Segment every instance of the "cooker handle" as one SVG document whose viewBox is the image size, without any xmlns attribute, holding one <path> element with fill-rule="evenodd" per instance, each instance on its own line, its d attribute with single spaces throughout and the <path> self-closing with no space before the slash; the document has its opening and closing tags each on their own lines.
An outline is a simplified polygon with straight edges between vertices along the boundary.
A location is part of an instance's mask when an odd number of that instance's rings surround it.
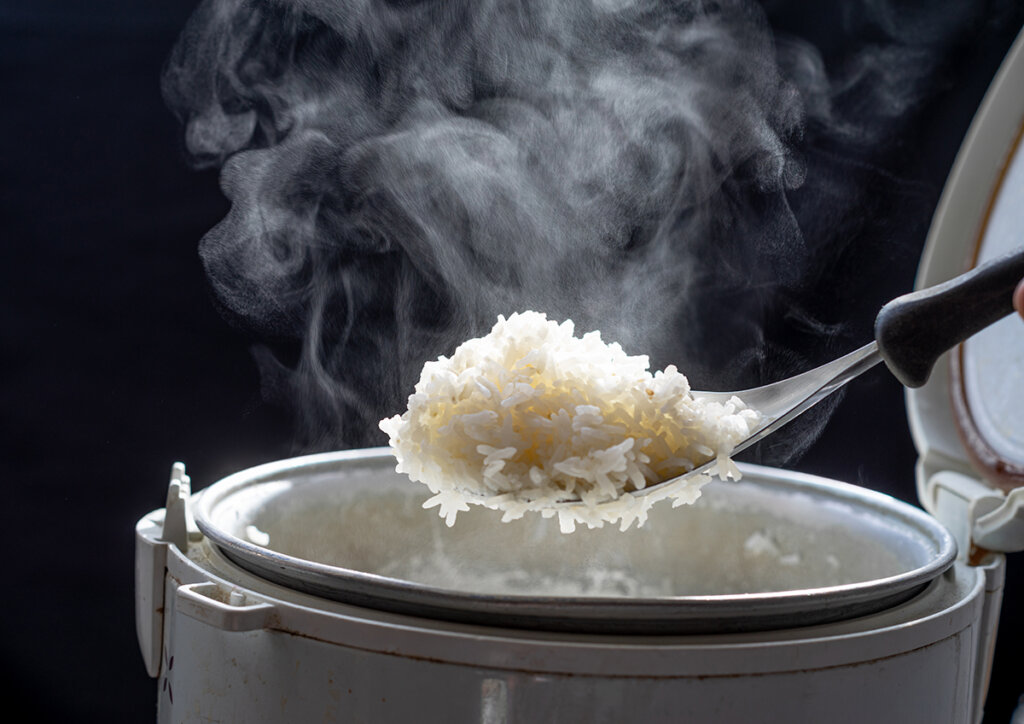
<svg viewBox="0 0 1024 724">
<path fill-rule="evenodd" d="M 950 348 L 1013 312 L 1012 297 L 1015 287 L 1024 277 L 1024 246 L 1015 251 L 981 265 L 946 282 L 896 298 L 881 309 L 875 321 L 875 338 L 882 356 L 890 370 L 905 386 L 917 388 L 925 384 L 937 359 Z"/>
<path fill-rule="evenodd" d="M 271 627 L 276 608 L 273 604 L 254 597 L 238 588 L 227 589 L 215 582 L 199 582 L 179 586 L 176 592 L 176 608 L 183 614 L 221 630 L 238 632 L 258 630 Z"/>
</svg>

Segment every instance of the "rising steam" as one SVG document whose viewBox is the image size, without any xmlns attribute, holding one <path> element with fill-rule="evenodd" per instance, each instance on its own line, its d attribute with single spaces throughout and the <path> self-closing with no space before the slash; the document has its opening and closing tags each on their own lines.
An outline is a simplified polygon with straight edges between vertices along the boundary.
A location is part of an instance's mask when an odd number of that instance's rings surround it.
<svg viewBox="0 0 1024 724">
<path fill-rule="evenodd" d="M 676 363 L 700 388 L 734 388 L 781 376 L 802 365 L 799 353 L 776 349 L 766 356 L 765 319 L 783 308 L 827 347 L 831 330 L 792 304 L 811 257 L 786 193 L 804 180 L 805 169 L 794 153 L 809 118 L 825 123 L 835 111 L 821 61 L 812 48 L 775 41 L 760 9 L 750 3 L 635 0 L 345 0 L 206 0 L 193 15 L 171 57 L 164 78 L 164 97 L 186 125 L 186 148 L 197 165 L 223 165 L 222 182 L 232 210 L 202 241 L 200 253 L 218 298 L 230 320 L 267 342 L 258 353 L 267 392 L 300 409 L 306 447 L 381 443 L 375 421 L 401 408 L 423 363 L 489 328 L 498 314 L 534 308 L 622 342 L 629 353 L 650 353 L 657 364 Z"/>
</svg>

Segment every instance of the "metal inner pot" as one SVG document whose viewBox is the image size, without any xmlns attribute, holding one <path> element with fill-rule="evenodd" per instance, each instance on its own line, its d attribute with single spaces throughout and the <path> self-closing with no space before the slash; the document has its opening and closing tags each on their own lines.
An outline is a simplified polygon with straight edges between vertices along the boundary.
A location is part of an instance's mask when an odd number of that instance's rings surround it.
<svg viewBox="0 0 1024 724">
<path fill-rule="evenodd" d="M 448 529 L 435 512 L 421 509 L 427 489 L 394 472 L 394 460 L 386 448 L 310 456 L 268 464 L 232 475 L 198 494 L 194 510 L 199 527 L 229 560 L 255 574 L 295 590 L 374 609 L 493 626 L 598 633 L 711 633 L 765 630 L 829 622 L 883 610 L 913 597 L 955 560 L 955 542 L 943 527 L 921 510 L 873 491 L 797 473 L 743 464 L 743 481 L 711 483 L 693 506 L 656 505 L 645 527 L 622 532 L 613 526 L 561 535 L 557 521 L 534 515 L 503 525 L 497 512 L 475 507 Z"/>
</svg>

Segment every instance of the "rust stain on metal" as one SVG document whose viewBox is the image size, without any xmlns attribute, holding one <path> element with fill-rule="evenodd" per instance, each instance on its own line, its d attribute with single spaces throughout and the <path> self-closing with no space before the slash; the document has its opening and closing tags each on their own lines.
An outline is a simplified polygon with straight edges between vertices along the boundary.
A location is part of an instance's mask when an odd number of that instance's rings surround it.
<svg viewBox="0 0 1024 724">
<path fill-rule="evenodd" d="M 968 564 L 973 567 L 976 567 L 984 564 L 985 560 L 992 552 L 984 548 L 979 547 L 972 542 L 971 545 L 968 557 Z"/>
</svg>

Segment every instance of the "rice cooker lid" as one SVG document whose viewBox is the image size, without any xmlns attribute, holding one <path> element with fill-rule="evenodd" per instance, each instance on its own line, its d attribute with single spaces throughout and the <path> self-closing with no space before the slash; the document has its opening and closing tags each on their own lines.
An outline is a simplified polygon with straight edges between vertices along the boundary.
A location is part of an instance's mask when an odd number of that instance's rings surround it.
<svg viewBox="0 0 1024 724">
<path fill-rule="evenodd" d="M 918 491 L 922 504 L 951 528 L 966 552 L 971 545 L 989 550 L 1012 551 L 1024 549 L 1024 382 L 1024 323 L 1014 314 L 982 331 L 943 357 L 926 386 L 907 392 L 907 408 L 913 437 L 920 456 L 917 474 Z M 959 152 L 932 223 L 916 281 L 918 289 L 941 283 L 979 264 L 1019 248 L 1024 241 L 1024 77 L 1024 35 L 1022 31 L 990 87 Z"/>
</svg>

